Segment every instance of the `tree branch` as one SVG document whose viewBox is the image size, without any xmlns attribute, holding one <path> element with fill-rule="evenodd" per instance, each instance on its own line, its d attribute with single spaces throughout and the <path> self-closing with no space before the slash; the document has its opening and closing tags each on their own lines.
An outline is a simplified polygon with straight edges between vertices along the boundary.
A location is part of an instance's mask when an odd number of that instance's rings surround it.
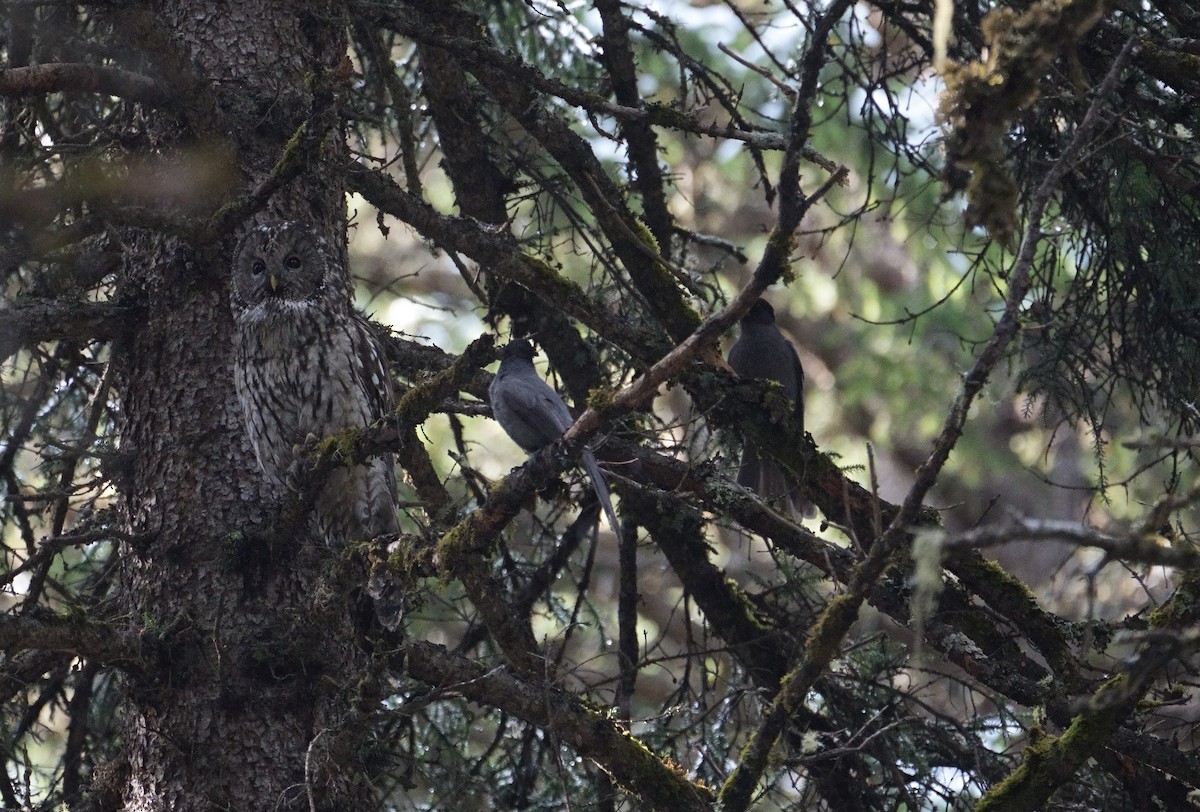
<svg viewBox="0 0 1200 812">
<path fill-rule="evenodd" d="M 167 102 L 167 92 L 151 77 L 113 67 L 73 63 L 47 63 L 38 65 L 0 69 L 0 96 L 19 98 L 61 92 L 87 92 L 104 94 L 153 105 L 161 105 Z"/>
<path fill-rule="evenodd" d="M 18 298 L 10 303 L 0 302 L 0 359 L 6 359 L 22 347 L 48 341 L 64 339 L 107 340 L 116 338 L 137 323 L 140 318 L 140 310 L 135 307 L 107 302 L 91 302 L 27 296 Z"/>
<path fill-rule="evenodd" d="M 36 617 L 30 614 L 20 615 L 0 615 L 0 648 L 7 650 L 28 650 L 48 652 L 64 652 L 102 662 L 127 666 L 141 661 L 140 648 L 135 641 L 116 631 L 109 622 L 89 619 L 81 613 L 71 616 Z"/>
<path fill-rule="evenodd" d="M 1041 237 L 1040 226 L 1044 210 L 1068 166 L 1098 120 L 1098 111 L 1113 89 L 1132 47 L 1132 39 L 1113 65 L 1070 144 L 1045 177 L 1032 201 L 1027 229 L 1016 259 L 1003 313 L 991 337 L 964 378 L 960 394 L 952 406 L 930 456 L 916 472 L 915 481 L 894 519 L 858 568 L 846 592 L 832 601 L 814 628 L 800 665 L 788 676 L 763 724 L 745 749 L 746 756 L 721 790 L 722 802 L 744 809 L 772 748 L 793 708 L 798 705 L 839 649 L 839 644 L 856 619 L 868 590 L 887 569 L 893 552 L 899 547 L 920 510 L 925 497 L 934 484 L 962 432 L 970 406 L 1018 330 L 1019 315 L 1029 288 L 1035 248 Z"/>
<path fill-rule="evenodd" d="M 442 647 L 422 642 L 413 642 L 406 645 L 403 669 L 411 676 L 431 685 L 454 691 L 475 702 L 511 714 L 547 731 L 596 763 L 627 791 L 636 796 L 649 808 L 666 812 L 704 812 L 712 809 L 712 795 L 708 789 L 687 779 L 677 764 L 659 758 L 605 713 L 583 707 L 574 697 L 555 688 L 520 679 L 503 669 L 486 670 L 478 663 L 449 653 Z"/>
<path fill-rule="evenodd" d="M 1003 522 L 970 529 L 947 537 L 941 544 L 945 550 L 984 549 L 1017 542 L 1034 541 L 1061 541 L 1084 547 L 1102 550 L 1108 558 L 1128 563 L 1140 563 L 1186 569 L 1200 567 L 1200 550 L 1185 546 L 1175 546 L 1159 534 L 1118 537 L 1078 523 L 1058 520 L 1013 517 Z"/>
</svg>

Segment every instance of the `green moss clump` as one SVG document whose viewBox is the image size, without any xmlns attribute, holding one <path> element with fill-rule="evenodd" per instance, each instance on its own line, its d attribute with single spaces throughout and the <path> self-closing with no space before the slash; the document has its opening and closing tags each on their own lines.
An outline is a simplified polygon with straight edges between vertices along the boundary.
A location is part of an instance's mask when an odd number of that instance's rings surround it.
<svg viewBox="0 0 1200 812">
<path fill-rule="evenodd" d="M 946 88 L 939 114 L 954 129 L 947 141 L 947 168 L 945 178 L 949 193 L 965 190 L 968 199 L 967 224 L 984 226 L 997 241 L 1012 249 L 1017 222 L 1018 187 L 1007 155 L 1007 135 L 1012 122 L 1039 97 L 1043 79 L 1052 62 L 1100 20 L 1107 8 L 1104 0 L 1042 0 L 1021 14 L 1007 7 L 994 10 L 985 17 L 982 27 L 989 53 L 987 63 L 948 64 L 944 72 Z"/>
</svg>

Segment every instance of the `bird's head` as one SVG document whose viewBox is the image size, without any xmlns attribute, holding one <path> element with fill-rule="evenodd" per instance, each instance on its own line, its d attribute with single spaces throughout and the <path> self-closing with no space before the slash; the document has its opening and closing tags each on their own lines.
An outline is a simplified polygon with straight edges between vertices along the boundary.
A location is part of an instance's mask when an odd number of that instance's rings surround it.
<svg viewBox="0 0 1200 812">
<path fill-rule="evenodd" d="M 293 220 L 257 226 L 243 237 L 236 251 L 233 266 L 232 289 L 233 302 L 249 310 L 263 304 L 268 307 L 294 305 L 314 301 L 325 293 L 327 287 L 336 282 L 337 267 L 327 242 L 309 225 Z"/>
<path fill-rule="evenodd" d="M 775 312 L 772 306 L 766 300 L 759 298 L 752 306 L 741 319 L 741 324 L 758 325 L 767 325 L 774 324 L 775 320 Z"/>
<path fill-rule="evenodd" d="M 537 354 L 531 343 L 522 339 L 512 341 L 504 347 L 501 357 L 502 361 L 512 359 L 520 359 L 531 363 Z"/>
</svg>

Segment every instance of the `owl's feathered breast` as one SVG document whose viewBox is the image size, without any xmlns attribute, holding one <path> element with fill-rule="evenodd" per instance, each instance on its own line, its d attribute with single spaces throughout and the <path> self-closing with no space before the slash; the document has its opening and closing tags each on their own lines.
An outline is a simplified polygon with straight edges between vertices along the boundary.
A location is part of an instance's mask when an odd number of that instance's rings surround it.
<svg viewBox="0 0 1200 812">
<path fill-rule="evenodd" d="M 362 427 L 381 417 L 389 408 L 383 360 L 366 324 L 352 312 L 334 310 L 311 302 L 271 303 L 252 308 L 238 314 L 237 388 L 259 463 L 270 478 L 281 484 L 292 459 L 292 447 L 312 434 L 322 438 L 351 427 Z"/>
</svg>

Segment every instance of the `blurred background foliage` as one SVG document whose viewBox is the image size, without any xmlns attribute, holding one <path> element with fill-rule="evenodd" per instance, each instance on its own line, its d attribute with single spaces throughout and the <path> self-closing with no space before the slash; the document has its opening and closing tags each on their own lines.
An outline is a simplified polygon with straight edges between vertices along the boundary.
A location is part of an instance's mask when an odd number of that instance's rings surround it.
<svg viewBox="0 0 1200 812">
<path fill-rule="evenodd" d="M 1120 529 L 1156 499 L 1195 479 L 1189 435 L 1196 427 L 1197 253 L 1194 104 L 1143 65 L 1121 84 L 1115 118 L 1088 148 L 1051 207 L 1016 348 L 992 377 L 929 501 L 955 531 L 1015 514 Z M 803 221 L 790 281 L 767 292 L 806 371 L 806 429 L 854 480 L 869 486 L 870 448 L 882 499 L 902 500 L 1002 307 L 1013 252 L 964 222 L 965 199 L 945 186 L 947 124 L 937 113 L 944 85 L 931 63 L 931 4 L 857 4 L 834 30 L 808 145 L 850 174 Z M 719 786 L 757 717 L 754 687 L 716 639 L 654 545 L 639 547 L 638 690 L 623 697 L 616 644 L 621 569 L 610 535 L 590 539 L 569 492 L 518 518 L 497 567 L 515 586 L 532 581 L 545 560 L 562 552 L 570 557 L 535 612 L 535 629 L 564 685 L 633 719 L 633 731 L 658 752 L 671 752 L 691 776 Z M 119 469 L 103 343 L 83 341 L 19 350 L 3 366 L 5 508 L 8 600 L 71 606 L 83 580 L 99 596 L 111 545 L 103 539 L 47 561 L 20 545 L 21 534 L 59 537 L 102 525 L 116 492 L 103 468 Z M 837 745 L 864 755 L 879 793 L 901 808 L 961 808 L 1013 767 L 1013 746 L 1041 722 L 1035 713 L 964 679 L 951 667 L 910 657 L 911 631 L 868 612 L 855 640 L 812 698 L 812 710 L 851 736 Z M 642 101 L 695 112 L 715 125 L 785 133 L 810 10 L 790 3 L 665 0 L 627 5 Z M 605 800 L 600 771 L 534 725 L 405 683 L 394 700 L 407 711 L 379 740 L 400 743 L 405 756 L 381 768 L 381 793 L 396 807 L 461 808 L 484 796 L 498 808 L 554 808 L 565 797 Z M 671 257 L 699 308 L 712 313 L 745 283 L 762 253 L 777 204 L 778 151 L 658 127 L 668 208 L 678 228 Z M 351 194 L 350 265 L 363 309 L 399 334 L 457 354 L 485 330 L 509 331 L 478 298 L 479 270 Z M 385 168 L 445 214 L 458 212 L 430 116 L 417 45 L 392 30 L 352 27 L 354 82 L 344 104 L 352 152 Z M 512 182 L 507 224 L 523 245 L 620 313 L 625 292 L 606 271 L 606 242 L 573 183 L 497 105 L 480 100 L 489 156 Z M 1023 204 L 1068 140 L 1124 34 L 1160 44 L 1189 33 L 1192 18 L 1168 2 L 1118 9 L 1079 50 L 1056 62 L 1033 106 L 1019 116 L 1005 144 Z M 1070 619 L 1119 621 L 1161 602 L 1173 583 L 1163 569 L 1103 560 L 1064 543 L 1017 539 L 995 553 L 1047 609 Z M 559 83 L 607 95 L 598 13 L 590 2 L 472 2 L 494 42 Z M 77 663 L 27 705 L 5 704 L 10 781 L 20 784 L 23 760 L 31 797 L 52 798 L 73 730 L 53 708 L 91 701 L 89 770 L 104 759 L 115 710 L 111 680 Z M 137 148 L 137 114 L 127 102 L 68 102 L 55 97 L 40 114 L 9 106 L 4 144 L 7 180 L 35 169 L 56 180 L 111 168 L 103 155 L 108 130 L 124 127 Z M 460 505 L 482 502 L 488 485 L 526 457 L 470 399 L 421 427 L 431 458 Z M 723 570 L 770 605 L 811 617 L 829 595 L 830 585 L 774 547 L 718 516 L 704 536 Z M 113 276 L 94 249 L 109 244 L 104 226 L 81 216 L 72 225 L 88 234 L 89 256 L 16 245 L 36 228 L 13 231 L 4 269 L 5 296 L 61 294 L 63 264 L 84 301 L 111 301 Z M 646 436 L 733 471 L 738 438 L 710 435 L 681 391 L 667 388 L 641 426 Z M 408 632 L 466 652 L 481 644 L 472 608 L 457 584 L 430 581 Z M 618 121 L 551 97 L 541 97 L 590 147 L 623 189 L 634 186 Z M 755 808 L 787 808 L 813 796 L 804 776 L 825 756 L 820 732 L 791 746 Z M 950 58 L 966 63 L 987 56 L 979 22 L 991 4 L 970 3 L 955 16 Z M 1100 808 L 1116 797 L 1111 777 L 1096 769 L 1056 798 L 1063 808 Z M 805 162 L 801 186 L 810 193 L 829 177 L 828 168 Z M 1164 529 L 1188 538 L 1194 516 L 1184 510 Z M 113 162 L 130 186 L 154 171 Z M 47 155 L 22 150 L 14 132 L 47 144 Z M 808 525 L 843 547 L 846 537 L 814 520 Z M 1091 661 L 1107 668 L 1121 652 L 1099 648 Z"/>
<path fill-rule="evenodd" d="M 963 199 L 947 195 L 940 179 L 943 157 L 937 108 L 942 85 L 928 67 L 928 57 L 873 7 L 861 3 L 837 30 L 833 61 L 825 70 L 810 143 L 822 156 L 851 169 L 848 185 L 834 189 L 803 225 L 792 285 L 768 293 L 801 354 L 806 373 L 806 425 L 820 445 L 850 470 L 866 466 L 869 442 L 880 466 L 880 494 L 890 500 L 901 498 L 938 429 L 964 373 L 1002 306 L 1004 273 L 1013 255 L 988 240 L 985 231 L 963 227 Z M 1149 432 L 1171 432 L 1186 424 L 1187 415 L 1152 407 L 1160 399 L 1131 382 L 1097 413 L 1080 400 L 1096 386 L 1092 372 L 1069 359 L 1048 334 L 1058 326 L 1036 322 L 1048 310 L 1031 307 L 1020 354 L 990 383 L 933 498 L 951 527 L 966 527 L 1004 512 L 1104 523 L 1161 494 L 1164 471 L 1121 444 Z M 794 68 L 807 36 L 789 9 L 768 4 L 694 3 L 634 14 L 640 87 L 645 101 L 704 108 L 705 90 L 691 69 L 737 92 L 742 116 L 776 132 L 786 126 L 785 91 L 753 69 Z M 708 244 L 685 243 L 679 263 L 720 301 L 748 279 L 773 219 L 771 179 L 779 166 L 776 152 L 751 153 L 743 144 L 661 130 L 662 158 L 671 178 L 669 205 L 681 228 L 713 238 Z M 400 332 L 457 352 L 483 329 L 483 310 L 445 254 L 430 254 L 418 235 L 389 219 L 386 238 L 373 226 L 379 215 L 365 202 L 353 201 L 352 267 L 371 294 L 360 300 L 368 311 Z M 495 39 L 534 64 L 554 65 L 554 78 L 587 86 L 596 80 L 598 22 L 589 5 L 514 5 L 487 16 Z M 581 284 L 596 274 L 595 256 L 572 231 L 592 227 L 584 208 L 556 189 L 553 175 L 528 179 L 529 194 L 510 208 L 515 230 Z M 1060 240 L 1045 248 L 1037 266 L 1048 290 L 1069 289 L 1092 244 L 1059 214 Z M 627 171 L 616 123 L 561 107 L 616 177 Z M 467 434 L 490 452 L 479 464 L 493 477 L 523 458 L 489 420 L 469 420 Z M 444 213 L 454 212 L 453 194 L 432 138 L 418 147 L 422 187 Z M 413 48 L 400 43 L 393 54 L 410 82 L 415 114 L 420 118 L 421 92 Z M 520 134 L 500 128 L 491 134 L 499 156 L 521 155 Z M 1041 542 L 1057 551 L 1021 575 L 1037 579 L 1068 559 L 1070 550 Z M 665 34 L 687 51 L 688 65 L 658 47 Z M 427 439 L 449 452 L 453 440 L 432 422 Z M 1029 152 L 1013 147 L 1025 176 L 1037 177 Z M 816 188 L 827 173 L 808 163 L 804 188 Z M 1133 193 L 1120 178 L 1106 185 L 1107 194 Z M 400 149 L 393 139 L 374 153 L 389 158 Z M 713 121 L 728 121 L 727 113 L 712 104 Z M 1018 551 L 1008 564 L 1028 562 L 1028 551 Z M 1040 146 L 1051 157 L 1062 137 Z M 434 453 L 434 460 L 449 466 L 450 456 Z M 1084 102 L 1070 87 L 1060 94 Z M 1061 329 L 1090 330 L 1077 321 Z M 1168 466 L 1187 463 L 1172 455 Z"/>
<path fill-rule="evenodd" d="M 945 193 L 939 77 L 929 71 L 930 54 L 876 8 L 860 3 L 837 30 L 810 133 L 810 145 L 827 159 L 850 168 L 849 183 L 833 190 L 803 224 L 791 285 L 768 292 L 806 369 L 806 425 L 820 446 L 863 483 L 871 446 L 883 498 L 897 501 L 909 487 L 976 352 L 994 327 L 1013 254 L 963 223 L 963 198 Z M 1165 257 L 1106 245 L 1142 231 L 1126 226 L 1108 235 L 1083 207 L 1104 200 L 1144 212 L 1162 192 L 1159 183 L 1132 183 L 1109 171 L 1070 173 L 1072 184 L 1092 178 L 1099 188 L 1067 189 L 1036 265 L 1039 282 L 1020 348 L 988 385 L 931 500 L 952 530 L 1014 514 L 1108 525 L 1135 514 L 1191 470 L 1188 455 L 1139 453 L 1124 443 L 1191 427 L 1190 414 L 1171 407 L 1173 380 L 1149 393 L 1126 365 L 1119 378 L 1097 381 L 1096 359 L 1071 356 L 1070 341 L 1120 342 L 1127 328 L 1085 292 L 1100 278 L 1122 273 L 1114 260 L 1159 265 Z M 773 4 L 676 3 L 632 12 L 643 100 L 705 111 L 719 124 L 730 115 L 711 101 L 709 82 L 736 97 L 742 120 L 777 132 L 786 128 L 788 87 L 762 79 L 794 71 L 807 34 L 790 10 Z M 680 228 L 712 239 L 684 241 L 677 260 L 714 306 L 744 283 L 762 251 L 772 220 L 777 153 L 663 129 L 661 158 L 669 174 L 669 207 Z M 371 208 L 362 205 L 353 243 L 355 266 L 370 289 L 394 278 L 395 267 L 415 270 L 371 302 L 378 316 L 398 330 L 457 351 L 480 331 L 483 313 L 445 257 L 430 258 L 402 225 L 381 240 Z M 640 674 L 635 730 L 668 741 L 675 726 L 699 725 L 734 742 L 741 724 L 737 705 L 711 709 L 725 723 L 716 726 L 681 709 L 703 707 L 704 692 L 685 698 L 689 642 L 688 603 L 653 550 L 643 549 L 639 632 L 665 659 Z M 1164 572 L 1107 566 L 1063 543 L 1015 541 L 998 552 L 1001 561 L 1035 590 L 1047 607 L 1068 617 L 1117 620 L 1166 594 Z M 551 168 L 526 165 L 519 134 L 500 126 L 491 134 L 497 151 L 529 177 L 529 195 L 509 210 L 516 231 L 580 283 L 595 277 L 596 256 L 577 236 L 593 227 L 585 209 L 557 185 Z M 595 83 L 597 21 L 588 4 L 511 6 L 490 18 L 494 38 L 567 83 Z M 906 701 L 922 696 L 943 712 L 982 697 L 949 688 L 940 669 L 912 669 L 882 637 L 869 638 L 836 679 L 885 691 L 878 708 L 900 697 L 882 686 L 899 670 L 907 674 Z M 1018 174 L 1029 187 L 1065 144 L 1054 105 L 1070 105 L 1076 121 L 1087 97 L 1056 73 L 1036 115 L 1029 116 L 1010 143 Z M 559 615 L 540 630 L 567 643 L 574 621 L 603 632 L 615 623 L 614 563 L 603 548 L 596 552 L 594 580 L 563 585 Z M 736 531 L 709 536 L 725 569 L 743 582 L 774 590 L 795 580 L 775 575 L 785 563 L 763 545 Z M 490 478 L 524 457 L 489 420 L 463 421 L 471 462 Z M 919 731 L 909 731 L 914 774 L 925 776 L 923 804 L 955 803 L 983 786 L 920 762 Z M 617 123 L 561 108 L 615 176 L 627 178 L 624 150 L 612 141 Z M 998 707 L 968 723 L 1000 752 L 1033 719 Z M 447 213 L 454 210 L 433 142 L 419 146 L 422 185 Z M 587 665 L 592 689 L 603 689 L 614 651 L 589 636 L 575 657 Z M 434 420 L 425 430 L 436 460 L 449 461 L 457 441 Z M 1110 788 L 1101 783 L 1063 800 L 1064 807 L 1096 805 Z M 1160 252 L 1195 243 L 1194 223 L 1183 234 L 1158 235 Z M 802 176 L 806 190 L 820 185 L 827 173 L 810 163 Z M 729 676 L 715 660 L 701 684 L 712 689 Z M 686 407 L 667 394 L 662 405 L 687 421 Z M 1180 346 L 1160 335 L 1155 352 L 1176 353 Z M 590 605 L 581 616 L 573 602 L 584 593 Z M 731 464 L 736 454 L 728 444 L 717 451 Z M 420 112 L 420 86 L 413 84 L 414 109 Z M 402 47 L 394 53 L 401 64 L 413 56 Z M 664 39 L 687 55 L 663 52 Z M 959 56 L 974 53 L 964 37 Z M 671 707 L 675 725 L 658 715 Z"/>
</svg>

